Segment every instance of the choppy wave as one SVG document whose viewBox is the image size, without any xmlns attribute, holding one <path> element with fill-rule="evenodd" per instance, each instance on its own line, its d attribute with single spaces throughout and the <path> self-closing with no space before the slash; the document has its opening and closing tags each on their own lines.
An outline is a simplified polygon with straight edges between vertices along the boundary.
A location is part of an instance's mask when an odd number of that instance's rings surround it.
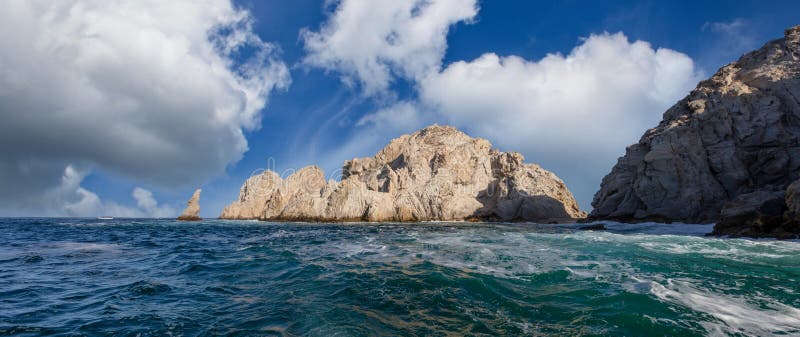
<svg viewBox="0 0 800 337">
<path fill-rule="evenodd" d="M 800 335 L 800 246 L 799 242 L 707 238 L 711 225 L 606 223 L 607 231 L 580 231 L 577 225 L 503 224 L 283 224 L 242 221 L 209 221 L 189 224 L 163 220 L 0 219 L 0 335 L 228 335 L 527 335 L 760 335 Z"/>
<path fill-rule="evenodd" d="M 737 294 L 726 294 L 696 287 L 693 280 L 681 280 L 667 279 L 665 283 L 651 282 L 650 292 L 661 300 L 676 304 L 712 316 L 716 319 L 700 322 L 712 335 L 725 335 L 737 333 L 756 336 L 800 334 L 800 309 L 778 302 L 768 297 L 763 298 L 756 294 L 748 297 Z"/>
</svg>

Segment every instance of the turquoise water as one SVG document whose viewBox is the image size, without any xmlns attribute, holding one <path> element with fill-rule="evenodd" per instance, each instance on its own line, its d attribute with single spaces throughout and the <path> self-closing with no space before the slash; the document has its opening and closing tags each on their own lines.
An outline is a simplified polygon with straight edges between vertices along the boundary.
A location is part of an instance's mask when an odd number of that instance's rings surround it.
<svg viewBox="0 0 800 337">
<path fill-rule="evenodd" d="M 606 335 L 611 336 L 800 335 L 800 242 L 702 238 L 712 227 L 705 225 L 610 224 L 607 232 L 576 231 L 574 225 L 427 224 L 423 225 L 317 224 L 287 224 L 240 221 L 213 221 L 194 223 L 154 220 L 0 219 L 0 335 L 129 336 L 286 335 L 340 336 L 363 335 Z"/>
</svg>

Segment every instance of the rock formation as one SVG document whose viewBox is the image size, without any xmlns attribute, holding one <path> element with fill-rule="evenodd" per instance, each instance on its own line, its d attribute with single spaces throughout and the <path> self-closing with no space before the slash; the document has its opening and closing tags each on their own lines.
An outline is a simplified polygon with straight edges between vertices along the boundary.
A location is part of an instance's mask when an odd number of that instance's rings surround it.
<svg viewBox="0 0 800 337">
<path fill-rule="evenodd" d="M 645 133 L 638 143 L 627 148 L 626 153 L 604 179 L 592 203 L 594 209 L 590 217 L 632 221 L 653 220 L 695 222 L 719 222 L 714 234 L 760 236 L 782 236 L 786 233 L 800 232 L 797 222 L 782 216 L 788 210 L 784 198 L 787 186 L 800 177 L 800 25 L 786 30 L 785 37 L 768 43 L 761 48 L 720 69 L 713 77 L 700 83 L 690 94 L 665 112 L 661 124 Z M 790 200 L 796 203 L 797 198 L 793 193 Z"/>
<path fill-rule="evenodd" d="M 341 181 L 326 181 L 322 170 L 315 166 L 308 166 L 293 173 L 285 179 L 271 171 L 251 177 L 241 187 L 238 200 L 225 208 L 220 217 L 227 219 L 242 219 L 320 221 L 438 221 L 461 220 L 499 220 L 562 221 L 585 216 L 562 181 L 552 173 L 534 164 L 525 164 L 522 155 L 497 151 L 486 139 L 472 138 L 452 127 L 433 125 L 409 135 L 405 135 L 393 140 L 372 158 L 357 158 L 344 163 Z"/>
<path fill-rule="evenodd" d="M 786 213 L 784 214 L 785 218 L 790 222 L 800 223 L 800 180 L 795 181 L 787 187 L 784 201 L 787 207 Z"/>
<path fill-rule="evenodd" d="M 197 221 L 201 220 L 199 215 L 200 209 L 199 202 L 201 191 L 201 189 L 197 189 L 187 203 L 187 206 L 182 213 L 177 219 L 185 221 Z"/>
</svg>

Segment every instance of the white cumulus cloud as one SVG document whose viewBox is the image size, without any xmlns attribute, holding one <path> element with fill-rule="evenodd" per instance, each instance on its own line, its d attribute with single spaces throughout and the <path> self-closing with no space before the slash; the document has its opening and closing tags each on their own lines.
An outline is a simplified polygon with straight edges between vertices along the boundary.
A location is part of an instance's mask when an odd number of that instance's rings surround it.
<svg viewBox="0 0 800 337">
<path fill-rule="evenodd" d="M 304 63 L 340 72 L 347 83 L 361 85 L 367 94 L 379 94 L 385 92 L 395 76 L 416 80 L 431 72 L 438 70 L 447 45 L 446 38 L 450 26 L 456 23 L 473 19 L 478 10 L 476 0 L 418 0 L 372 1 L 342 0 L 318 32 L 305 29 L 301 34 L 307 53 Z"/>
<path fill-rule="evenodd" d="M 65 168 L 59 185 L 46 191 L 39 205 L 41 213 L 36 215 L 86 217 L 106 216 L 125 217 L 173 217 L 177 215 L 177 211 L 169 205 L 161 205 L 154 197 L 151 191 L 140 187 L 135 187 L 131 195 L 136 202 L 138 207 L 130 207 L 110 201 L 104 201 L 95 193 L 81 186 L 82 181 L 87 175 L 88 171 L 70 165 Z"/>
<path fill-rule="evenodd" d="M 691 58 L 684 54 L 665 48 L 654 48 L 645 41 L 629 41 L 625 35 L 604 33 L 590 36 L 567 55 L 551 54 L 540 60 L 528 60 L 515 56 L 501 57 L 490 52 L 474 60 L 454 62 L 438 73 L 432 74 L 419 83 L 419 96 L 424 106 L 438 114 L 440 119 L 490 139 L 503 148 L 522 152 L 530 159 L 551 169 L 564 178 L 586 206 L 600 181 L 627 146 L 637 141 L 644 131 L 658 124 L 663 112 L 689 91 L 701 77 Z"/>
<path fill-rule="evenodd" d="M 147 216 L 161 218 L 176 216 L 177 213 L 175 209 L 167 205 L 159 205 L 158 201 L 154 197 L 152 192 L 146 189 L 137 186 L 132 192 L 132 196 L 136 201 L 137 205 Z"/>
<path fill-rule="evenodd" d="M 168 187 L 198 184 L 224 172 L 226 166 L 239 160 L 248 147 L 244 132 L 258 128 L 262 111 L 271 91 L 289 86 L 290 79 L 287 67 L 279 59 L 277 47 L 262 40 L 252 32 L 250 15 L 227 0 L 151 0 L 133 1 L 111 0 L 61 1 L 11 0 L 3 3 L 0 19 L 0 148 L 0 205 L 17 210 L 29 206 L 36 209 L 44 192 L 61 183 L 62 172 L 71 165 L 98 168 L 132 180 Z M 86 204 L 74 204 L 72 209 L 76 210 L 91 202 L 92 196 L 84 192 Z"/>
<path fill-rule="evenodd" d="M 363 2 L 343 1 L 319 33 L 307 33 L 305 39 L 309 63 L 361 81 L 367 89 L 384 89 L 396 76 L 411 81 L 417 93 L 416 99 L 394 103 L 362 118 L 356 125 L 360 127 L 343 149 L 368 148 L 367 141 L 385 142 L 386 138 L 434 122 L 451 124 L 477 136 L 485 137 L 504 150 L 522 152 L 529 161 L 536 162 L 562 176 L 586 209 L 604 176 L 627 146 L 635 142 L 645 130 L 656 125 L 666 109 L 691 90 L 702 75 L 691 58 L 684 54 L 667 48 L 655 48 L 646 41 L 631 41 L 622 33 L 600 33 L 584 38 L 567 54 L 553 53 L 539 60 L 533 60 L 518 56 L 501 56 L 489 51 L 478 58 L 442 65 L 448 27 L 460 21 L 472 19 L 477 13 L 466 10 L 437 21 L 438 25 L 417 25 L 403 18 L 413 17 L 408 8 L 397 5 L 383 8 L 373 24 L 366 12 L 380 11 Z M 388 45 L 386 37 L 410 30 L 409 26 L 436 39 L 414 39 L 414 48 Z M 419 62 L 412 53 L 391 53 L 386 50 L 426 50 Z M 465 2 L 465 7 L 476 9 L 475 2 Z M 437 2 L 426 2 L 430 8 Z"/>
<path fill-rule="evenodd" d="M 421 81 L 419 91 L 421 100 L 443 116 L 450 123 L 466 126 L 503 144 L 541 155 L 552 153 L 575 161 L 600 155 L 606 157 L 621 153 L 625 146 L 636 140 L 644 130 L 657 124 L 664 110 L 685 94 L 698 81 L 698 74 L 691 59 L 684 54 L 664 48 L 655 49 L 648 43 L 641 41 L 630 42 L 622 33 L 591 35 L 567 55 L 551 54 L 538 61 L 528 60 L 515 56 L 501 57 L 490 52 L 474 60 L 456 62 Z"/>
</svg>

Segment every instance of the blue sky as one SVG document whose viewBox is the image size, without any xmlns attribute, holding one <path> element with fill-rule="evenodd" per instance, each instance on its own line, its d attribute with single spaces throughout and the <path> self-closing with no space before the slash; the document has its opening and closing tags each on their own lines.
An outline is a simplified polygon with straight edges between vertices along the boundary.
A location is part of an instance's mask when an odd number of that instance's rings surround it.
<svg viewBox="0 0 800 337">
<path fill-rule="evenodd" d="M 591 199 L 602 178 L 624 151 L 624 145 L 635 142 L 648 125 L 655 126 L 663 110 L 687 93 L 699 79 L 710 76 L 721 66 L 768 41 L 781 37 L 784 29 L 800 23 L 800 2 L 718 1 L 479 1 L 475 15 L 453 14 L 470 17 L 443 24 L 446 34 L 442 51 L 390 61 L 388 86 L 374 92 L 354 70 L 341 66 L 343 54 L 330 42 L 315 50 L 309 49 L 308 34 L 324 34 L 324 29 L 340 11 L 343 3 L 304 0 L 290 1 L 236 0 L 233 7 L 249 12 L 253 26 L 246 28 L 272 49 L 269 57 L 285 65 L 287 75 L 264 92 L 267 100 L 255 127 L 241 127 L 249 149 L 239 158 L 228 158 L 202 174 L 187 174 L 188 179 L 147 179 L 145 173 L 121 169 L 112 161 L 94 160 L 91 153 L 59 162 L 82 167 L 79 186 L 109 204 L 136 209 L 138 200 L 130 195 L 136 187 L 147 189 L 167 213 L 181 209 L 195 187 L 203 187 L 202 216 L 216 217 L 223 206 L 236 198 L 240 184 L 254 171 L 268 167 L 280 172 L 316 163 L 331 173 L 348 158 L 372 155 L 390 139 L 430 123 L 453 124 L 471 134 L 487 138 L 504 151 L 521 151 L 529 162 L 536 162 L 563 178 L 584 209 L 589 211 Z M 574 76 L 573 72 L 559 72 L 575 48 L 586 44 L 585 67 L 608 67 L 596 60 L 605 48 L 627 48 L 637 41 L 650 43 L 636 46 L 646 55 L 632 62 L 668 62 L 667 74 L 653 75 L 657 79 L 667 76 L 670 86 L 652 100 L 640 101 L 623 80 L 638 81 L 648 67 L 631 74 L 623 74 L 600 93 L 575 95 L 576 99 L 598 99 L 597 103 L 586 102 L 591 114 L 620 120 L 588 131 L 567 126 L 574 120 L 563 116 L 573 110 L 558 111 L 559 102 L 542 103 L 536 98 L 525 98 L 511 106 L 498 98 L 480 99 L 482 111 L 460 113 L 459 97 L 473 88 L 455 88 L 453 84 L 481 81 L 488 96 L 493 89 L 492 80 L 515 79 L 524 82 L 527 76 Z M 35 215 L 35 209 L 35 207 L 0 206 L 0 215 Z M 481 66 L 479 60 L 488 53 L 492 54 L 483 59 L 496 76 L 463 79 Z M 613 102 L 616 84 L 632 111 L 616 113 Z M 229 56 L 234 63 L 249 61 L 255 54 L 246 48 Z M 564 60 L 554 60 L 557 66 L 538 62 L 550 54 L 560 54 Z M 526 95 L 548 98 L 540 92 L 521 91 L 507 97 Z M 4 119 L 22 112 L 0 106 Z M 428 59 L 431 66 L 415 71 L 417 60 Z M 42 135 L 31 134 L 29 139 L 15 139 L 20 145 Z M 553 82 L 569 92 L 570 83 Z M 372 32 L 365 23 L 361 38 Z M 313 54 L 320 56 L 317 62 L 308 60 Z M 159 170 L 157 164 L 141 170 Z M 659 47 L 669 51 L 658 55 Z M 191 146 L 189 151 L 205 151 Z M 561 131 L 545 132 L 549 127 Z M 414 9 L 424 12 L 426 6 Z M 40 156 L 53 156 L 43 151 Z"/>
</svg>

